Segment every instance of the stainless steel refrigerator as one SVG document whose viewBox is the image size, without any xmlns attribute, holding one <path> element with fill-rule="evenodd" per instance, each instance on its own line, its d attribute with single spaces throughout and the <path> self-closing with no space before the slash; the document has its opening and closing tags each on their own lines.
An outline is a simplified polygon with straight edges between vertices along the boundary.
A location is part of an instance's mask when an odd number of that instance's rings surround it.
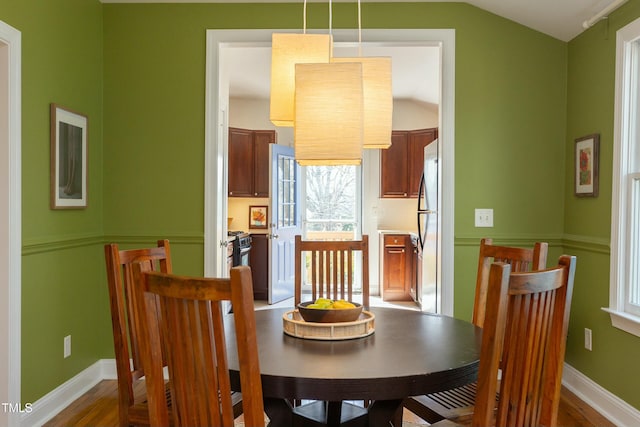
<svg viewBox="0 0 640 427">
<path fill-rule="evenodd" d="M 438 140 L 436 139 L 424 148 L 424 168 L 419 189 L 417 215 L 418 238 L 422 261 L 422 285 L 420 291 L 420 303 L 423 311 L 435 313 L 441 313 L 441 293 L 439 275 L 440 258 L 439 247 L 439 206 L 438 181 L 440 176 L 438 168 Z"/>
</svg>

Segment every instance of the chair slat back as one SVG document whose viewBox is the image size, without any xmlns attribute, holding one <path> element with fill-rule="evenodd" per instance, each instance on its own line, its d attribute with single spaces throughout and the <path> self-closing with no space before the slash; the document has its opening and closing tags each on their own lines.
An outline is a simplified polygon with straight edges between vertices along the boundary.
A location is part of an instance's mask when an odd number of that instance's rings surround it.
<svg viewBox="0 0 640 427">
<path fill-rule="evenodd" d="M 561 383 L 575 270 L 576 257 L 563 255 L 556 267 L 539 271 L 510 273 L 506 321 L 503 327 L 495 317 L 485 319 L 481 360 L 486 357 L 484 352 L 485 340 L 484 333 L 496 330 L 493 356 L 495 359 L 495 346 L 502 342 L 501 360 L 490 365 L 481 364 L 478 379 L 478 391 L 473 419 L 473 426 L 493 425 L 494 414 L 496 426 L 556 426 L 560 395 Z M 499 396 L 496 413 L 493 411 L 498 380 L 498 367 L 502 370 L 499 388 Z M 493 298 L 488 296 L 488 312 L 493 304 Z M 501 333 L 505 339 L 500 340 Z"/>
<path fill-rule="evenodd" d="M 134 291 L 134 281 L 132 267 L 133 263 L 139 263 L 147 270 L 156 270 L 168 273 L 172 271 L 170 247 L 168 240 L 158 240 L 157 247 L 128 250 L 119 250 L 118 244 L 108 244 L 104 246 L 114 344 L 118 382 L 119 418 L 120 426 L 132 425 L 129 415 L 129 408 L 135 403 L 133 387 L 133 382 L 144 376 L 139 347 L 140 327 L 140 321 L 136 307 L 136 295 Z"/>
<path fill-rule="evenodd" d="M 361 240 L 343 241 L 303 241 L 299 234 L 295 238 L 295 305 L 301 302 L 302 294 L 302 276 L 307 273 L 305 253 L 310 253 L 309 273 L 306 277 L 310 280 L 312 300 L 323 297 L 335 300 L 342 299 L 353 301 L 353 291 L 354 285 L 353 281 L 357 255 L 361 253 L 362 277 L 362 299 L 364 308 L 369 308 L 369 264 L 368 235 L 363 235 Z"/>
<path fill-rule="evenodd" d="M 149 339 L 142 348 L 143 356 L 147 372 L 149 407 L 151 426 L 169 426 L 168 410 L 163 394 L 162 364 L 161 360 L 162 342 L 166 348 L 173 406 L 173 424 L 177 426 L 232 426 L 234 419 L 224 326 L 225 317 L 220 301 L 231 301 L 236 331 L 238 357 L 240 365 L 240 381 L 243 399 L 243 413 L 246 426 L 264 426 L 264 414 L 253 302 L 253 287 L 250 267 L 244 266 L 231 268 L 230 278 L 199 278 L 144 271 L 138 266 L 133 274 L 141 276 L 141 286 L 140 311 L 146 315 L 142 326 Z M 156 297 L 159 301 L 162 321 L 154 322 L 154 305 Z"/>
<path fill-rule="evenodd" d="M 472 321 L 476 326 L 483 327 L 486 305 L 486 299 L 488 284 L 490 267 L 493 262 L 502 262 L 511 265 L 511 272 L 532 271 L 543 269 L 546 267 L 548 248 L 548 244 L 544 242 L 536 242 L 533 248 L 526 248 L 492 245 L 492 239 L 485 238 L 481 240 L 480 246 L 475 297 L 473 316 Z"/>
</svg>

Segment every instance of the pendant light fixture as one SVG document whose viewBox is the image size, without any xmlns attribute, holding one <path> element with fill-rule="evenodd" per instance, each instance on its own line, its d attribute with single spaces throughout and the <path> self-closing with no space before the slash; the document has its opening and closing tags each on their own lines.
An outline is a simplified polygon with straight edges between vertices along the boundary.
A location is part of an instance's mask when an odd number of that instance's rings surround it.
<svg viewBox="0 0 640 427">
<path fill-rule="evenodd" d="M 362 155 L 363 110 L 362 83 L 362 64 L 351 62 L 331 62 L 322 64 L 297 64 L 295 71 L 295 107 L 294 144 L 296 161 L 302 165 L 356 165 L 361 163 Z M 332 21 L 332 2 L 329 0 L 329 32 L 331 35 Z"/>
<path fill-rule="evenodd" d="M 297 64 L 295 72 L 295 115 L 294 138 L 295 157 L 300 165 L 357 165 L 361 163 L 362 156 L 363 106 L 362 63 L 343 63 L 313 64 Z"/>
<path fill-rule="evenodd" d="M 332 58 L 332 62 L 339 63 L 356 62 L 362 64 L 363 104 L 363 148 L 371 149 L 375 148 L 386 149 L 391 146 L 392 121 L 393 103 L 391 81 L 391 59 L 384 57 L 359 57 L 357 58 Z"/>
<path fill-rule="evenodd" d="M 358 0 L 358 48 L 359 56 L 354 58 L 332 58 L 331 62 L 357 62 L 362 63 L 363 95 L 363 148 L 378 148 L 385 149 L 390 147 L 391 143 L 393 103 L 391 72 L 391 57 L 362 57 L 361 20 L 361 11 L 360 0 Z"/>
<path fill-rule="evenodd" d="M 302 63 L 329 63 L 332 53 L 333 43 L 331 34 L 306 34 L 306 0 L 303 9 L 303 34 L 287 33 L 272 33 L 271 91 L 270 96 L 270 120 L 274 125 L 292 127 L 294 124 L 295 64 Z"/>
</svg>

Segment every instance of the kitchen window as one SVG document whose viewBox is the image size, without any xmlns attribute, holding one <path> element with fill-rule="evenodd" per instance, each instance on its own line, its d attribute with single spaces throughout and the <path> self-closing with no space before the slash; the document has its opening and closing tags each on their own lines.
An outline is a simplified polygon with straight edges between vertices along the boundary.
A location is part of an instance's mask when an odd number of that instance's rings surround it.
<svg viewBox="0 0 640 427">
<path fill-rule="evenodd" d="M 610 301 L 609 307 L 604 310 L 610 313 L 613 326 L 619 328 L 640 337 L 640 18 L 617 32 L 615 117 L 612 210 Z"/>
</svg>

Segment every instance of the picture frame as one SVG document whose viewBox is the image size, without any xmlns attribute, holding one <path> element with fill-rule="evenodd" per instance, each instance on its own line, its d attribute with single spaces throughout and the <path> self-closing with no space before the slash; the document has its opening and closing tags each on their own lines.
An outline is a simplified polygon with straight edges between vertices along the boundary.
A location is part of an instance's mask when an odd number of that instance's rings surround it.
<svg viewBox="0 0 640 427">
<path fill-rule="evenodd" d="M 50 106 L 50 209 L 83 209 L 88 206 L 87 165 L 88 116 L 53 103 Z"/>
<path fill-rule="evenodd" d="M 579 197 L 597 197 L 599 188 L 599 134 L 592 134 L 575 139 L 574 166 L 575 196 Z"/>
<path fill-rule="evenodd" d="M 249 206 L 249 229 L 266 229 L 268 221 L 268 206 Z"/>
</svg>

